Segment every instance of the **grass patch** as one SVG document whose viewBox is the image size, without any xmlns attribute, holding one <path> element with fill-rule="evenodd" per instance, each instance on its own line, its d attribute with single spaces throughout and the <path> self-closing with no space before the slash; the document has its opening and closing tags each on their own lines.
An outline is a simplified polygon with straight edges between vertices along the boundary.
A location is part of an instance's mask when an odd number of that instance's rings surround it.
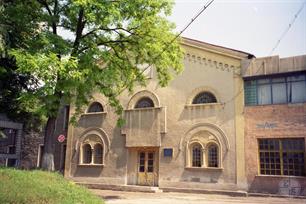
<svg viewBox="0 0 306 204">
<path fill-rule="evenodd" d="M 46 172 L 38 170 L 29 171 L 13 169 L 9 168 L 0 168 L 0 204 L 13 203 L 22 203 L 27 204 L 25 203 L 54 204 L 67 204 L 72 204 L 76 203 L 83 204 L 103 204 L 102 199 L 94 195 L 90 192 L 85 187 L 79 186 L 70 181 L 64 179 L 62 175 L 55 173 Z"/>
</svg>

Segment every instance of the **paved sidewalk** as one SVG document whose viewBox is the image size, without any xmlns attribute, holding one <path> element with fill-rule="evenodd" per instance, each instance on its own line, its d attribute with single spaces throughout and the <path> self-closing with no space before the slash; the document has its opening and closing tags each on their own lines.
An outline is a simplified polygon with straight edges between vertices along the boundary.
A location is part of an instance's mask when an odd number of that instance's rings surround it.
<svg viewBox="0 0 306 204">
<path fill-rule="evenodd" d="M 104 190 L 100 190 L 92 189 L 91 191 L 103 198 L 106 202 L 106 204 L 230 204 L 238 203 L 249 204 L 265 204 L 263 203 L 272 204 L 306 204 L 306 199 L 285 198 L 273 197 L 233 197 L 224 195 L 204 194 L 178 193 L 153 193 L 131 192 L 118 191 Z"/>
</svg>

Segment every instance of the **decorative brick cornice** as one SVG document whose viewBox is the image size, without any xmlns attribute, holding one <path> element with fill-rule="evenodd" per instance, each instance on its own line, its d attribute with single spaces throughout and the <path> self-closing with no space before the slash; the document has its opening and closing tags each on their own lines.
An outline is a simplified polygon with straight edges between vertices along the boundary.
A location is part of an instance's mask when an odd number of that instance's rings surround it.
<svg viewBox="0 0 306 204">
<path fill-rule="evenodd" d="M 240 74 L 241 72 L 241 67 L 239 66 L 235 66 L 231 64 L 225 63 L 221 61 L 217 61 L 217 60 L 212 58 L 208 58 L 203 56 L 187 53 L 185 53 L 184 58 L 186 60 L 192 63 L 198 64 L 204 66 L 218 69 L 222 71 L 232 72 L 235 74 Z"/>
</svg>

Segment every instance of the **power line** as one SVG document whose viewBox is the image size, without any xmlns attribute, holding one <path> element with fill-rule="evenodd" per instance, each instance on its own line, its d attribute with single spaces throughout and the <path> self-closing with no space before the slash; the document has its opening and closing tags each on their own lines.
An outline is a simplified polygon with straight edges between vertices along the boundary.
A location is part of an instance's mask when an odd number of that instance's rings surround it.
<svg viewBox="0 0 306 204">
<path fill-rule="evenodd" d="M 223 107 L 224 106 L 228 103 L 236 99 L 244 90 L 244 82 L 242 86 L 242 88 L 236 93 L 238 94 L 236 94 L 230 99 L 222 103 Z M 256 75 L 261 69 L 262 67 L 263 69 L 264 61 L 254 74 Z M 250 62 L 250 64 L 248 65 L 249 67 L 254 60 L 253 58 Z"/>
<path fill-rule="evenodd" d="M 153 61 L 161 56 L 169 47 L 169 45 L 173 43 L 188 27 L 204 12 L 214 1 L 215 0 L 211 0 L 205 4 L 198 12 L 190 21 L 173 39 L 167 43 L 165 43 L 165 45 L 162 51 L 157 55 L 153 58 Z M 142 70 L 143 71 L 136 75 L 136 79 L 139 75 L 142 75 L 146 70 L 152 66 L 152 64 L 150 64 Z M 125 90 L 126 86 L 121 90 L 120 90 L 117 96 L 119 95 Z"/>
<path fill-rule="evenodd" d="M 214 1 L 215 0 L 212 0 L 210 1 L 203 6 L 204 7 L 200 9 L 198 13 L 194 16 L 186 26 L 174 37 L 170 42 L 166 43 L 164 48 L 158 55 L 153 58 L 153 59 L 157 59 L 159 57 L 168 49 L 169 45 L 173 43 L 189 26 L 206 10 Z M 144 72 L 145 71 L 153 65 L 151 64 L 150 64 L 140 73 L 143 74 Z"/>
<path fill-rule="evenodd" d="M 297 12 L 294 16 L 294 17 L 289 24 L 286 30 L 284 31 L 279 39 L 276 44 L 271 51 L 269 55 L 273 55 L 272 54 L 278 46 L 279 45 L 281 41 L 285 36 L 293 25 L 295 21 L 303 9 L 306 3 L 306 1 L 305 1 Z"/>
<path fill-rule="evenodd" d="M 302 5 L 298 11 L 294 16 L 294 17 L 290 23 L 288 27 L 283 33 L 280 38 L 277 42 L 276 44 L 271 51 L 269 55 L 270 57 L 272 54 L 278 46 L 279 45 L 281 41 L 290 29 L 299 15 L 303 9 L 306 3 L 306 0 Z M 242 86 L 242 87 L 238 92 L 237 94 L 236 94 L 230 99 L 222 103 L 224 105 L 225 105 L 233 100 L 239 96 L 243 91 L 244 90 L 244 86 Z M 262 62 L 262 63 L 259 68 L 258 68 L 254 74 L 256 75 L 263 67 L 264 66 L 264 62 Z M 249 63 L 251 64 L 253 60 Z"/>
</svg>

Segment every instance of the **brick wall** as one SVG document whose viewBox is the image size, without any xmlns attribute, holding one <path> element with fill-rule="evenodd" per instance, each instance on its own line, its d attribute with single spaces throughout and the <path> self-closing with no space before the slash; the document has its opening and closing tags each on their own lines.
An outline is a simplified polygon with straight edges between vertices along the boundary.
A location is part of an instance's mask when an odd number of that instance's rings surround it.
<svg viewBox="0 0 306 204">
<path fill-rule="evenodd" d="M 24 133 L 21 143 L 21 159 L 20 168 L 26 169 L 30 169 L 37 168 L 38 151 L 40 143 L 41 144 L 43 144 L 44 140 L 43 135 L 42 133 L 32 132 L 27 132 L 29 133 Z"/>
<path fill-rule="evenodd" d="M 249 190 L 252 192 L 278 193 L 283 181 L 289 178 L 296 179 L 297 183 L 302 187 L 306 188 L 306 177 L 271 176 L 262 176 L 258 175 L 259 168 L 258 147 L 257 139 L 260 138 L 305 138 L 304 140 L 306 143 L 306 103 L 302 104 L 293 104 L 273 105 L 251 106 L 245 107 L 244 111 L 245 119 L 245 147 L 246 169 L 247 181 L 249 185 Z M 302 194 L 306 195 L 306 191 L 303 190 Z"/>
</svg>

